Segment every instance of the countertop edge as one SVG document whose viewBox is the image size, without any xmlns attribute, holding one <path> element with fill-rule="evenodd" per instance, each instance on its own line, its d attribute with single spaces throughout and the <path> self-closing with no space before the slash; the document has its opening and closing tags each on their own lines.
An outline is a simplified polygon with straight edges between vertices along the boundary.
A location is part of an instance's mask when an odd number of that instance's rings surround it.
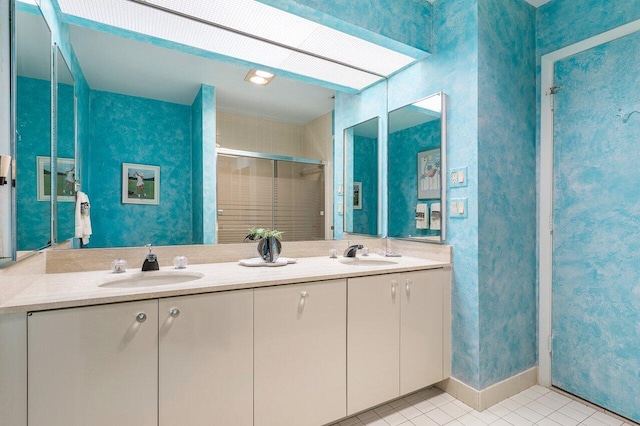
<svg viewBox="0 0 640 426">
<path fill-rule="evenodd" d="M 404 257 L 411 265 L 402 265 L 402 260 L 397 265 L 378 267 L 360 267 L 356 270 L 330 271 L 326 273 L 302 273 L 280 278 L 277 277 L 260 281 L 250 280 L 228 284 L 217 283 L 211 279 L 198 283 L 204 279 L 196 280 L 181 288 L 177 288 L 173 285 L 149 287 L 147 291 L 139 291 L 147 289 L 138 289 L 134 292 L 120 290 L 103 296 L 95 297 L 90 294 L 86 295 L 71 293 L 65 298 L 58 295 L 59 300 L 29 302 L 20 298 L 29 299 L 24 294 L 29 288 L 0 305 L 0 315 L 50 310 L 119 303 L 211 293 L 226 291 L 251 289 L 341 279 L 408 272 L 433 269 L 451 268 L 451 263 L 408 257 Z M 45 274 L 36 284 L 47 286 L 47 278 L 51 274 Z M 87 285 L 87 293 L 94 290 L 99 285 L 95 282 Z M 190 270 L 198 270 L 200 265 L 194 265 Z M 107 271 L 98 271 L 93 274 L 97 274 L 107 274 Z M 227 268 L 238 263 L 228 262 Z M 249 268 L 253 270 L 266 268 Z M 219 266 L 224 264 L 214 264 Z"/>
</svg>

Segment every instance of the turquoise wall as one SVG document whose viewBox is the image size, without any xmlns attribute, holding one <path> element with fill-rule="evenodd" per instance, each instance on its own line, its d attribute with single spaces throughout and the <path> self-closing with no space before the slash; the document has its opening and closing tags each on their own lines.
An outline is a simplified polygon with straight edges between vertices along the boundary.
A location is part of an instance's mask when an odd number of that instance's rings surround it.
<svg viewBox="0 0 640 426">
<path fill-rule="evenodd" d="M 418 200 L 417 179 L 417 152 L 439 148 L 441 143 L 441 120 L 435 120 L 430 122 L 392 133 L 388 136 L 389 164 L 389 214 L 390 220 L 388 229 L 390 237 L 441 235 L 439 231 L 416 228 L 415 211 L 418 202 L 430 205 L 435 202 L 439 204 L 440 200 Z"/>
<path fill-rule="evenodd" d="M 202 85 L 191 107 L 192 125 L 191 137 L 192 141 L 192 210 L 193 232 L 193 244 L 211 244 L 216 242 L 216 235 L 215 210 L 217 205 L 216 192 L 216 136 L 215 119 L 216 115 L 215 106 L 215 88 L 207 85 Z"/>
<path fill-rule="evenodd" d="M 202 197 L 203 181 L 199 178 L 203 173 L 202 155 L 203 147 L 203 90 L 201 87 L 191 107 L 191 134 L 192 154 L 191 162 L 192 184 L 192 213 L 193 239 L 194 244 L 203 244 L 203 201 Z"/>
<path fill-rule="evenodd" d="M 364 1 L 342 0 L 335 0 L 330 2 L 321 0 L 258 0 L 264 3 L 285 10 L 308 19 L 365 39 L 397 50 L 416 57 L 424 57 L 417 49 L 427 52 L 431 52 L 431 30 L 432 4 L 427 1 L 403 0 L 370 0 Z M 404 16 L 412 19 L 397 19 Z"/>
<path fill-rule="evenodd" d="M 36 156 L 50 156 L 51 129 L 50 124 L 51 90 L 49 81 L 22 77 L 17 78 L 17 130 L 20 135 L 17 148 L 17 170 L 16 189 L 18 194 L 17 201 L 17 250 L 32 250 L 44 247 L 50 240 L 51 231 L 50 222 L 50 215 L 51 209 L 49 201 L 37 201 L 36 170 Z"/>
<path fill-rule="evenodd" d="M 355 160 L 354 162 L 353 181 L 362 183 L 362 209 L 358 210 L 353 209 L 353 232 L 360 234 L 377 235 L 378 201 L 378 193 L 377 189 L 378 183 L 378 161 L 377 151 L 378 139 L 361 136 L 354 136 L 353 156 Z"/>
<path fill-rule="evenodd" d="M 480 0 L 478 4 L 479 19 L 478 142 L 478 238 L 479 290 L 480 370 L 479 385 L 482 389 L 534 366 L 537 361 L 536 239 L 535 110 L 536 95 L 535 78 L 535 9 L 524 1 Z"/>
<path fill-rule="evenodd" d="M 89 165 L 89 181 L 93 234 L 90 241 L 90 247 L 142 246 L 148 243 L 156 245 L 181 244 L 191 244 L 193 237 L 192 221 L 191 154 L 191 107 L 182 105 L 99 91 L 91 91 L 91 124 Z M 121 200 L 122 178 L 122 166 L 123 162 L 160 166 L 160 205 L 123 204 Z"/>
</svg>

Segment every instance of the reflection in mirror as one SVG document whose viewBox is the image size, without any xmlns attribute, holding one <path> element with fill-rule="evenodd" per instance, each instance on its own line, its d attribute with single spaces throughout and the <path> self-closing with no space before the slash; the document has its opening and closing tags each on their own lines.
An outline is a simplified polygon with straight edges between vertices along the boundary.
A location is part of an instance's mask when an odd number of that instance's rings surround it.
<svg viewBox="0 0 640 426">
<path fill-rule="evenodd" d="M 345 159 L 344 196 L 344 232 L 369 235 L 378 235 L 378 148 L 379 118 L 377 117 L 344 130 Z"/>
<path fill-rule="evenodd" d="M 22 252 L 39 249 L 51 243 L 50 165 L 51 143 L 51 50 L 50 31 L 43 17 L 35 7 L 31 7 L 26 11 L 19 7 L 16 11 L 16 57 L 17 61 L 16 114 L 16 187 L 17 209 L 16 227 L 18 258 Z M 39 163 L 37 158 L 41 156 L 44 160 Z"/>
<path fill-rule="evenodd" d="M 445 238 L 445 226 L 446 188 L 444 180 L 446 168 L 446 139 L 445 94 L 439 93 L 389 112 L 389 124 L 388 147 L 389 157 L 388 166 L 389 220 L 388 229 L 390 237 L 412 239 L 431 242 L 442 242 Z"/>
<path fill-rule="evenodd" d="M 72 238 L 75 230 L 74 222 L 75 210 L 75 178 L 77 174 L 75 164 L 75 105 L 74 82 L 71 72 L 59 48 L 56 48 L 56 64 L 57 90 L 56 119 L 57 127 L 56 132 L 57 154 L 56 190 L 57 202 L 57 234 L 55 242 L 60 242 Z"/>
<path fill-rule="evenodd" d="M 238 151 L 228 151 L 218 155 L 217 181 L 217 192 L 219 243 L 238 243 L 243 241 L 250 228 L 263 228 L 276 229 L 282 232 L 287 241 L 306 241 L 321 240 L 325 239 L 324 208 L 324 165 L 300 159 L 261 155 Z"/>
</svg>

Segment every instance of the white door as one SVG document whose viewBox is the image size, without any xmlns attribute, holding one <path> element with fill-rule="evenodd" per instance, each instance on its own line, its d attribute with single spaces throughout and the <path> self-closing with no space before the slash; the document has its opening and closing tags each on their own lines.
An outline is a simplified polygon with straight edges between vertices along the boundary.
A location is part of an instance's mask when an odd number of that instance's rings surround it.
<svg viewBox="0 0 640 426">
<path fill-rule="evenodd" d="M 255 426 L 318 426 L 346 416 L 346 280 L 331 281 L 255 289 L 255 360 Z"/>
<path fill-rule="evenodd" d="M 253 422 L 253 290 L 245 290 L 160 299 L 159 307 L 159 426 L 185 425 L 194 426 L 213 426 L 218 425 L 251 426 Z"/>
<path fill-rule="evenodd" d="M 637 138 L 640 133 L 640 113 L 627 114 L 640 109 L 640 79 L 637 65 L 640 61 L 640 34 L 632 34 L 556 62 L 555 71 L 555 85 L 562 87 L 555 95 L 554 131 L 553 260 L 552 295 L 552 381 L 553 385 L 634 420 L 640 421 L 640 289 L 640 146 Z"/>
<path fill-rule="evenodd" d="M 30 426 L 158 426 L 157 385 L 157 336 L 158 300 L 145 301 L 31 313 L 28 318 L 28 422 Z"/>
<path fill-rule="evenodd" d="M 393 274 L 349 279 L 348 284 L 347 376 L 347 400 L 348 414 L 352 414 L 396 397 L 400 396 L 399 381 L 400 323 L 399 325 L 401 291 L 398 275 Z"/>
<path fill-rule="evenodd" d="M 406 394 L 444 380 L 444 319 L 443 315 L 444 303 L 444 292 L 447 275 L 443 269 L 438 269 L 402 274 L 399 278 L 399 292 L 401 296 L 400 357 L 400 394 Z"/>
</svg>

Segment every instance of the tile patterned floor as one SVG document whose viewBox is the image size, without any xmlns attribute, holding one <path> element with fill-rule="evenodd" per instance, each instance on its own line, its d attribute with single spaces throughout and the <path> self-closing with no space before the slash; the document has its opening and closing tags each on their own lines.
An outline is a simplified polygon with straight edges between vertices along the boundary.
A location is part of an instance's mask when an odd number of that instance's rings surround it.
<svg viewBox="0 0 640 426">
<path fill-rule="evenodd" d="M 541 386 L 534 386 L 482 412 L 477 411 L 436 388 L 430 388 L 408 396 L 331 425 L 331 426 L 436 426 L 442 425 L 453 426 L 527 426 L 531 425 L 548 426 L 636 426 L 624 422 Z"/>
</svg>

